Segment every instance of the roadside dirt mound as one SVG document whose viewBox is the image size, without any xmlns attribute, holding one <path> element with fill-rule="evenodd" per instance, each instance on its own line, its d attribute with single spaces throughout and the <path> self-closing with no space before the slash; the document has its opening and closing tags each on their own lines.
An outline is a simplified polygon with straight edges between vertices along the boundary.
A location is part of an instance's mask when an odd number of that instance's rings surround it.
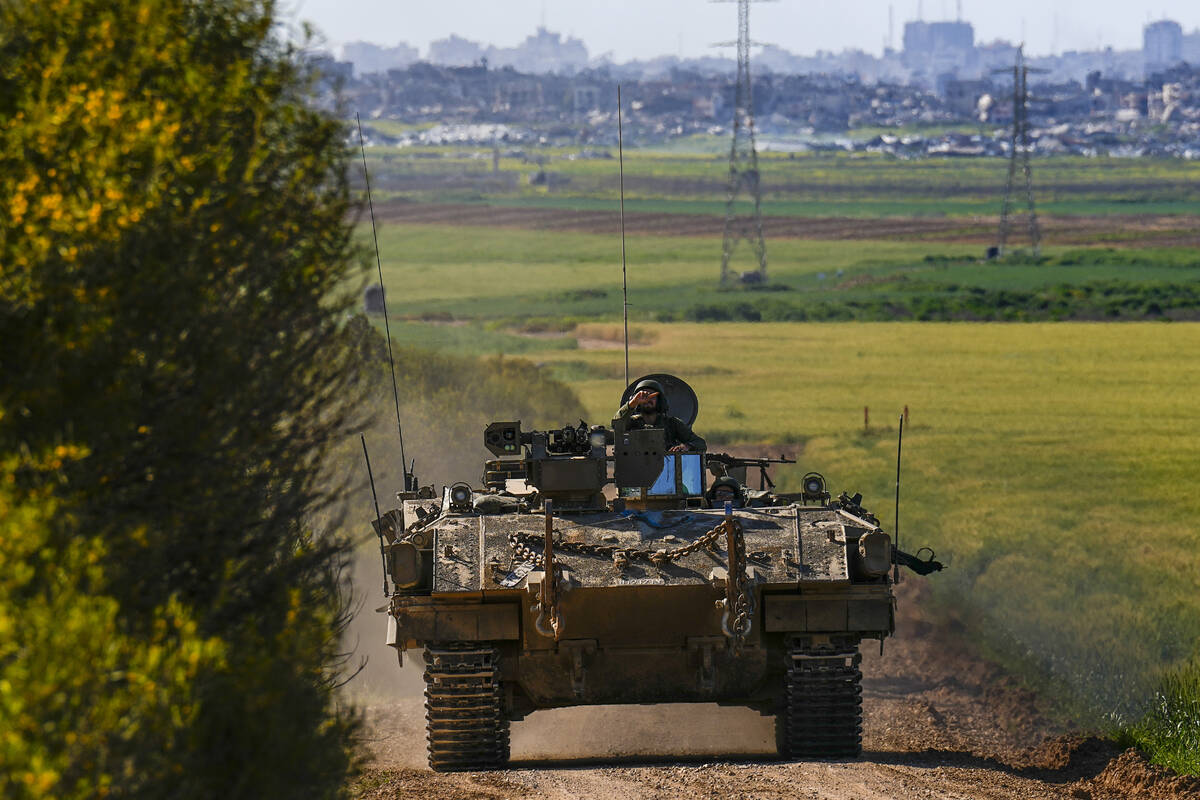
<svg viewBox="0 0 1200 800">
<path fill-rule="evenodd" d="M 1180 775 L 1149 763 L 1139 751 L 1131 748 L 1109 762 L 1102 772 L 1089 780 L 1080 781 L 1073 791 L 1074 797 L 1101 800 L 1171 800 L 1177 798 L 1200 798 L 1200 779 Z"/>
<path fill-rule="evenodd" d="M 981 659 L 969 650 L 961 630 L 954 622 L 936 622 L 929 616 L 929 579 L 906 577 L 897 588 L 896 635 L 886 641 L 882 657 L 870 642 L 864 643 L 864 747 L 903 751 L 939 750 L 999 759 L 1015 767 L 1050 766 L 1047 756 L 1039 756 L 1037 748 L 1050 739 L 1069 733 L 1071 724 L 1052 721 L 1036 696 L 996 665 Z"/>
<path fill-rule="evenodd" d="M 991 216 L 950 217 L 893 217 L 873 218 L 764 216 L 764 233 L 771 238 L 847 240 L 932 241 L 950 243 L 993 244 L 999 219 Z M 376 208 L 378 220 L 412 224 L 447 224 L 617 235 L 621 229 L 617 211 L 588 211 L 558 208 L 528 208 L 465 204 L 422 203 L 391 201 Z M 1053 244 L 1101 244 L 1114 247 L 1151 247 L 1200 245 L 1200 233 L 1187 215 L 1144 215 L 1070 216 L 1040 216 L 1044 241 Z M 631 235 L 688 236 L 720 236 L 724 227 L 724 216 L 651 212 L 626 212 L 625 229 Z"/>
</svg>

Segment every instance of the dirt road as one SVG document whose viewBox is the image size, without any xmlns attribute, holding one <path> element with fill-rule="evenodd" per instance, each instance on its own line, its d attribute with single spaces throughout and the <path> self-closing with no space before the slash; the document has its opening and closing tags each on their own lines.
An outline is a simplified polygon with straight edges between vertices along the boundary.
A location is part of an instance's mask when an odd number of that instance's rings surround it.
<svg viewBox="0 0 1200 800">
<path fill-rule="evenodd" d="M 476 798 L 684 798 L 826 798 L 830 800 L 912 798 L 987 798 L 997 800 L 1036 800 L 1042 798 L 1200 798 L 1200 782 L 1157 771 L 1132 751 L 1125 753 L 1107 741 L 1079 736 L 1039 713 L 1037 700 L 996 667 L 971 656 L 954 631 L 933 625 L 921 615 L 922 583 L 911 579 L 901 587 L 897 634 L 882 656 L 868 642 L 864 647 L 864 754 L 853 762 L 780 762 L 774 757 L 772 720 L 745 709 L 710 706 L 606 707 L 538 712 L 512 727 L 513 769 L 502 772 L 438 775 L 424 768 L 423 714 L 419 698 L 420 674 L 407 666 L 397 683 L 403 695 L 395 701 L 377 702 L 369 710 L 374 762 L 354 788 L 355 797 L 472 800 Z"/>
</svg>

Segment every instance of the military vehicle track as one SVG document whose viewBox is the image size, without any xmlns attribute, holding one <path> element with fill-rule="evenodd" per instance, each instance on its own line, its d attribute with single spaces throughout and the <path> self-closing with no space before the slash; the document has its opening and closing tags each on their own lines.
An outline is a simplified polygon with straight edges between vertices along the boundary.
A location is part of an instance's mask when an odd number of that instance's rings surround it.
<svg viewBox="0 0 1200 800">
<path fill-rule="evenodd" d="M 788 664 L 785 688 L 785 706 L 777 721 L 777 737 L 781 757 L 788 758 L 857 758 L 862 751 L 862 673 L 860 669 L 861 655 L 856 647 L 814 648 L 793 644 L 787 655 Z"/>
<path fill-rule="evenodd" d="M 485 643 L 430 644 L 425 650 L 425 700 L 428 742 L 428 763 L 434 771 L 480 770 L 502 768 L 510 760 L 509 721 L 505 712 L 503 689 L 500 678 L 498 650 Z"/>
</svg>

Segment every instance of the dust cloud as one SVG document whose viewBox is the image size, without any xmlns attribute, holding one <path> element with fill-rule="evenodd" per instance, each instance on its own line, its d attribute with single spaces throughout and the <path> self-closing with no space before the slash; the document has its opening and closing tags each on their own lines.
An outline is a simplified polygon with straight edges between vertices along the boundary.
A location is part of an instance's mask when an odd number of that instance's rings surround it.
<svg viewBox="0 0 1200 800">
<path fill-rule="evenodd" d="M 345 700 L 362 711 L 366 724 L 366 745 L 377 763 L 388 766 L 419 768 L 425 765 L 423 690 L 422 668 L 418 651 L 405 655 L 403 669 L 398 663 L 398 651 L 386 645 L 387 614 L 376 611 L 387 603 L 382 588 L 382 567 L 377 542 L 373 540 L 357 548 L 350 572 L 356 612 L 345 634 L 344 647 L 349 656 L 350 672 L 358 671 L 341 690 Z"/>
<path fill-rule="evenodd" d="M 774 720 L 748 708 L 719 706 L 715 704 L 662 704 L 651 706 L 608 705 L 538 711 L 512 726 L 511 737 L 513 760 L 580 760 L 649 755 L 662 757 L 748 754 L 771 755 L 775 753 Z"/>
<path fill-rule="evenodd" d="M 370 420 L 364 431 L 376 493 L 372 496 L 360 438 L 350 437 L 330 454 L 327 471 L 333 503 L 319 523 L 346 531 L 354 545 L 353 560 L 345 576 L 355 612 L 342 644 L 349 656 L 347 674 L 356 672 L 341 689 L 346 700 L 363 711 L 368 724 L 368 743 L 378 762 L 394 766 L 423 767 L 425 760 L 422 652 L 405 653 L 403 668 L 397 664 L 397 651 L 386 645 L 387 615 L 377 610 L 388 602 L 383 590 L 383 568 L 378 539 L 370 527 L 376 499 L 382 514 L 399 505 L 395 494 L 403 489 L 404 470 L 385 341 L 361 316 L 347 325 L 366 389 L 362 417 Z M 442 487 L 461 480 L 479 486 L 485 460 L 491 457 L 483 446 L 483 431 L 489 421 L 520 419 L 530 426 L 562 425 L 582 416 L 582 407 L 573 392 L 526 361 L 500 358 L 478 359 L 447 356 L 396 346 L 394 353 L 406 458 L 415 462 L 418 482 L 440 494 Z"/>
</svg>

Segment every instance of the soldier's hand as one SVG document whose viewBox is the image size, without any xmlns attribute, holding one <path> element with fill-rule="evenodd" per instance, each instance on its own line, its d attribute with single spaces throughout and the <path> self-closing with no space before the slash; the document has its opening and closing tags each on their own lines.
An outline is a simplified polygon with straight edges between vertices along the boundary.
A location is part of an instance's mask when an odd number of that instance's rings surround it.
<svg viewBox="0 0 1200 800">
<path fill-rule="evenodd" d="M 655 405 L 659 393 L 648 390 L 640 390 L 630 399 L 629 404 L 631 408 L 636 409 L 646 405 Z"/>
<path fill-rule="evenodd" d="M 678 444 L 668 449 L 668 453 L 686 453 L 689 449 L 687 445 L 683 444 Z"/>
</svg>

